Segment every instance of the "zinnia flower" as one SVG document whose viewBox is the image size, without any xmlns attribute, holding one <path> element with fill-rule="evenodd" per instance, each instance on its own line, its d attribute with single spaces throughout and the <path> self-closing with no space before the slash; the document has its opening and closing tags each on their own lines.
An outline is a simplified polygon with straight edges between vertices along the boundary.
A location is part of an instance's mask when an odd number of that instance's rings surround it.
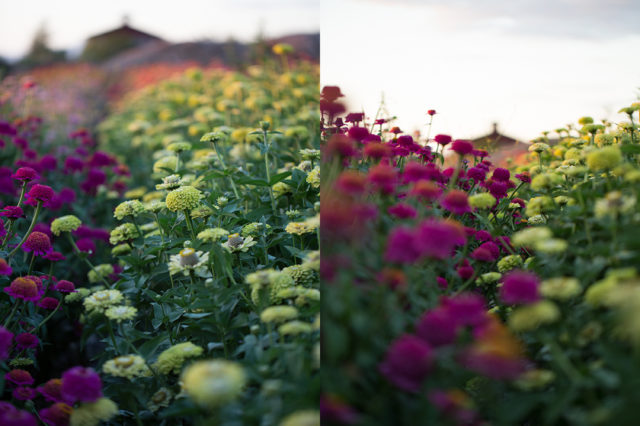
<svg viewBox="0 0 640 426">
<path fill-rule="evenodd" d="M 93 402 L 102 397 L 102 383 L 98 374 L 93 369 L 77 366 L 64 372 L 62 376 L 62 388 L 61 386 L 62 395 L 70 401 L 89 402 Z"/>
<path fill-rule="evenodd" d="M 540 299 L 538 289 L 540 282 L 537 276 L 533 273 L 520 270 L 514 270 L 503 277 L 500 289 L 500 298 L 503 303 L 508 304 L 528 304 L 536 302 Z"/>
<path fill-rule="evenodd" d="M 447 210 L 457 215 L 461 215 L 465 213 L 471 212 L 471 206 L 470 208 L 468 197 L 466 192 L 459 190 L 450 190 L 444 197 L 441 201 L 442 206 Z"/>
<path fill-rule="evenodd" d="M 39 286 L 37 281 L 28 277 L 18 277 L 12 281 L 9 287 L 5 287 L 4 291 L 11 296 L 15 298 L 34 302 L 39 300 L 42 296 L 44 292 L 41 285 Z"/>
<path fill-rule="evenodd" d="M 246 382 L 246 376 L 241 365 L 235 362 L 224 360 L 209 360 L 207 361 L 199 361 L 189 366 L 183 373 L 181 378 L 183 390 L 199 405 L 210 408 L 219 406 L 230 402 L 234 400 L 241 394 Z"/>
<path fill-rule="evenodd" d="M 20 369 L 14 369 L 5 374 L 5 380 L 6 380 L 16 385 L 21 386 L 29 386 L 34 383 L 34 379 L 28 371 Z"/>
<path fill-rule="evenodd" d="M 445 220 L 436 220 L 430 219 L 420 224 L 415 235 L 415 245 L 420 254 L 424 256 L 442 260 L 450 256 L 456 246 L 463 245 L 466 241 L 466 236 L 462 227 L 456 222 Z"/>
<path fill-rule="evenodd" d="M 9 330 L 2 326 L 0 326 L 0 360 L 8 359 L 9 353 L 12 345 L 13 335 Z"/>
<path fill-rule="evenodd" d="M 15 206 L 5 206 L 1 212 L 0 211 L 0 216 L 3 216 L 12 219 L 16 219 L 20 218 L 24 216 L 24 213 L 21 207 Z"/>
<path fill-rule="evenodd" d="M 430 345 L 418 337 L 411 335 L 403 335 L 394 341 L 388 349 L 385 359 L 379 366 L 380 372 L 392 383 L 399 388 L 411 392 L 418 392 L 423 382 L 431 371 L 433 362 L 433 353 Z"/>
<path fill-rule="evenodd" d="M 30 167 L 20 167 L 15 173 L 11 175 L 11 178 L 24 182 L 28 182 L 30 181 L 39 179 L 39 175 L 36 170 Z"/>
<path fill-rule="evenodd" d="M 29 234 L 22 247 L 23 251 L 28 252 L 33 252 L 34 255 L 39 256 L 44 256 L 52 251 L 53 251 L 49 237 L 43 233 L 34 231 Z"/>
<path fill-rule="evenodd" d="M 11 267 L 8 264 L 5 259 L 0 258 L 0 275 L 10 276 L 11 275 L 13 271 Z"/>
<path fill-rule="evenodd" d="M 43 207 L 48 207 L 55 194 L 52 188 L 46 185 L 35 184 L 31 188 L 26 194 L 24 203 L 28 205 L 36 206 L 41 201 Z"/>
<path fill-rule="evenodd" d="M 20 333 L 15 338 L 18 351 L 19 350 L 34 348 L 38 346 L 39 340 L 37 336 L 29 333 Z"/>
</svg>

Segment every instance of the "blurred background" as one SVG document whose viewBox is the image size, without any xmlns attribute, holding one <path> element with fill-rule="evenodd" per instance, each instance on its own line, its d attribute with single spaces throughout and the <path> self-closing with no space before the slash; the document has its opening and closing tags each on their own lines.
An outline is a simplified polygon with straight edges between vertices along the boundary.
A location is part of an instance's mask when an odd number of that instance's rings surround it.
<svg viewBox="0 0 640 426">
<path fill-rule="evenodd" d="M 252 64 L 280 61 L 272 47 L 281 43 L 291 47 L 288 59 L 318 62 L 320 50 L 320 28 L 319 0 L 184 0 L 177 3 L 146 0 L 115 0 L 103 2 L 27 0 L 20 2 L 3 1 L 0 5 L 0 107 L 10 105 L 24 115 L 42 116 L 49 123 L 67 123 L 60 133 L 83 127 L 93 127 L 127 94 L 183 73 L 186 69 L 197 66 L 204 70 L 217 68 L 243 71 Z"/>
<path fill-rule="evenodd" d="M 323 85 L 339 85 L 347 96 L 348 109 L 374 117 L 384 93 L 385 106 L 391 115 L 399 116 L 396 122 L 405 132 L 421 131 L 425 135 L 429 109 L 436 109 L 431 137 L 437 133 L 451 134 L 455 138 L 473 139 L 492 136 L 501 140 L 528 142 L 546 130 L 551 132 L 588 114 L 595 119 L 624 120 L 616 111 L 638 99 L 640 84 L 640 3 L 636 0 L 520 0 L 516 1 L 474 0 L 321 0 L 321 80 Z"/>
</svg>

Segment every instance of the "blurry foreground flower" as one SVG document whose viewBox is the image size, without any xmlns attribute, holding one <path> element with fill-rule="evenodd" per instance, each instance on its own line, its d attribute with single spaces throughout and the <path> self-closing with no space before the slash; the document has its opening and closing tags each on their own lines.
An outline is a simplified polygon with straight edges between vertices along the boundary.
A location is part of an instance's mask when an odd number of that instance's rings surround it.
<svg viewBox="0 0 640 426">
<path fill-rule="evenodd" d="M 237 398 L 241 394 L 246 382 L 246 376 L 240 364 L 234 362 L 223 360 L 209 360 L 207 361 L 199 361 L 189 366 L 183 373 L 181 378 L 183 390 L 199 405 L 203 407 L 213 409 L 230 402 Z"/>
<path fill-rule="evenodd" d="M 112 419 L 116 415 L 118 414 L 118 407 L 113 401 L 107 398 L 102 398 L 92 403 L 85 403 L 76 408 L 74 408 L 71 414 L 70 423 L 71 426 L 97 426 L 102 422 L 106 422 Z"/>
</svg>

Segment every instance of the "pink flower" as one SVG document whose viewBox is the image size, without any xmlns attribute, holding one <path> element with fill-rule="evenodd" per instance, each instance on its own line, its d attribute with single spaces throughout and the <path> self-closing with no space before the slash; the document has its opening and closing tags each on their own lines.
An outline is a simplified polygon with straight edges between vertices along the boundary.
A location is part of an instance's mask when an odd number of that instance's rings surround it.
<svg viewBox="0 0 640 426">
<path fill-rule="evenodd" d="M 9 409 L 4 409 L 0 408 L 0 424 L 7 426 L 37 426 L 38 422 L 34 416 L 28 412 L 23 410 L 19 410 L 9 404 L 11 408 Z"/>
<path fill-rule="evenodd" d="M 415 233 L 416 237 L 415 244 L 416 248 L 421 256 L 429 257 L 442 260 L 450 256 L 456 246 L 465 244 L 466 238 L 463 228 L 456 222 L 445 220 L 438 220 L 430 219 L 421 223 Z"/>
<path fill-rule="evenodd" d="M 60 302 L 56 299 L 52 297 L 44 297 L 36 304 L 41 308 L 49 310 L 53 310 L 57 308 L 59 303 Z"/>
<path fill-rule="evenodd" d="M 15 399 L 24 401 L 33 399 L 36 395 L 36 394 L 35 390 L 29 387 L 21 386 L 16 388 L 15 388 L 12 393 L 12 394 Z"/>
<path fill-rule="evenodd" d="M 450 149 L 455 152 L 461 156 L 464 156 L 471 153 L 473 150 L 473 146 L 471 142 L 464 140 L 455 140 L 451 145 Z"/>
<path fill-rule="evenodd" d="M 510 174 L 509 170 L 502 168 L 497 168 L 493 171 L 492 178 L 493 180 L 505 182 L 509 180 L 510 178 Z"/>
<path fill-rule="evenodd" d="M 452 137 L 448 135 L 440 134 L 439 134 L 434 137 L 434 141 L 439 144 L 443 146 L 445 146 L 450 143 L 451 143 L 452 139 Z"/>
<path fill-rule="evenodd" d="M 25 277 L 19 277 L 13 280 L 9 286 L 4 288 L 4 291 L 11 296 L 17 299 L 21 299 L 27 301 L 38 301 L 44 293 L 41 282 L 38 286 L 38 282 L 29 276 Z"/>
<path fill-rule="evenodd" d="M 345 194 L 357 196 L 363 194 L 366 188 L 366 176 L 358 172 L 350 170 L 348 170 L 341 173 L 337 179 L 335 185 L 338 190 Z"/>
<path fill-rule="evenodd" d="M 27 385 L 28 386 L 34 384 L 34 379 L 28 371 L 21 369 L 14 369 L 5 374 L 5 380 L 6 380 L 16 385 L 21 386 Z"/>
<path fill-rule="evenodd" d="M 28 182 L 30 181 L 39 179 L 40 177 L 36 170 L 30 167 L 22 167 L 17 169 L 15 173 L 11 175 L 11 178 L 24 182 Z"/>
<path fill-rule="evenodd" d="M 34 348 L 38 346 L 39 340 L 37 336 L 29 333 L 20 333 L 15 338 L 18 351 L 19 350 Z"/>
<path fill-rule="evenodd" d="M 394 191 L 397 180 L 397 169 L 386 164 L 381 163 L 369 169 L 368 180 L 381 192 L 388 195 Z"/>
<path fill-rule="evenodd" d="M 48 207 L 51 200 L 55 194 L 52 188 L 45 185 L 36 184 L 31 187 L 31 189 L 27 192 L 24 203 L 29 205 L 36 206 L 40 201 L 44 207 Z"/>
<path fill-rule="evenodd" d="M 450 309 L 441 306 L 424 313 L 416 327 L 416 334 L 434 347 L 453 344 L 456 340 L 458 331 L 458 325 L 455 319 L 451 315 Z"/>
<path fill-rule="evenodd" d="M 64 398 L 62 394 L 62 380 L 59 378 L 55 378 L 51 379 L 42 385 L 37 388 L 37 390 L 47 401 L 56 402 L 70 402 Z"/>
<path fill-rule="evenodd" d="M 33 252 L 37 256 L 43 256 L 53 251 L 49 237 L 45 234 L 41 232 L 33 231 L 27 238 L 24 243 L 22 247 L 23 251 L 28 252 Z"/>
<path fill-rule="evenodd" d="M 403 335 L 394 341 L 388 349 L 385 360 L 380 364 L 379 369 L 386 379 L 402 390 L 413 392 L 418 392 L 431 370 L 433 363 L 433 352 L 430 345 L 420 338 L 412 335 Z"/>
<path fill-rule="evenodd" d="M 415 230 L 404 227 L 398 227 L 392 230 L 387 240 L 387 243 L 385 255 L 385 260 L 390 262 L 405 263 L 412 263 L 416 261 L 420 258 L 420 251 L 416 248 L 414 243 L 415 237 Z"/>
<path fill-rule="evenodd" d="M 1 212 L 0 211 L 0 216 L 2 216 L 15 219 L 20 218 L 24 216 L 24 213 L 21 207 L 15 206 L 5 206 Z"/>
<path fill-rule="evenodd" d="M 102 397 L 102 383 L 98 374 L 93 369 L 77 366 L 64 372 L 62 376 L 62 395 L 69 400 L 75 402 L 93 402 Z"/>
<path fill-rule="evenodd" d="M 441 201 L 441 205 L 447 210 L 457 215 L 461 215 L 465 213 L 471 212 L 471 208 L 468 202 L 468 198 L 467 193 L 461 190 L 457 190 L 453 189 L 446 193 L 444 197 Z"/>
<path fill-rule="evenodd" d="M 64 293 L 69 293 L 78 292 L 76 291 L 74 283 L 66 280 L 61 280 L 54 286 L 54 290 Z"/>
<path fill-rule="evenodd" d="M 508 304 L 527 304 L 537 302 L 540 298 L 538 290 L 539 284 L 539 278 L 533 273 L 520 270 L 514 270 L 507 274 L 502 279 L 502 285 L 500 288 L 500 298 L 503 303 Z"/>
<path fill-rule="evenodd" d="M 49 426 L 68 426 L 70 421 L 70 417 L 73 410 L 72 407 L 62 402 L 59 402 L 54 404 L 49 407 L 42 409 L 39 414 L 43 421 Z"/>
<path fill-rule="evenodd" d="M 400 219 L 415 218 L 418 212 L 411 206 L 407 204 L 403 203 L 398 203 L 389 207 L 388 210 L 389 214 L 396 217 Z"/>
<path fill-rule="evenodd" d="M 44 256 L 45 260 L 46 259 L 53 262 L 57 262 L 63 260 L 67 259 L 66 258 L 62 253 L 55 251 L 53 251 Z"/>
<path fill-rule="evenodd" d="M 6 261 L 5 259 L 0 258 L 0 275 L 10 276 L 11 275 L 13 271 L 12 269 Z"/>
</svg>

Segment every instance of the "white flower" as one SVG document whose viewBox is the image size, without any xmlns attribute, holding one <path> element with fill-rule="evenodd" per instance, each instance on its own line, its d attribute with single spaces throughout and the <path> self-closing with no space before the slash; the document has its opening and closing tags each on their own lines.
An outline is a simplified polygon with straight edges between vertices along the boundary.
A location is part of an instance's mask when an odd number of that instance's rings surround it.
<svg viewBox="0 0 640 426">
<path fill-rule="evenodd" d="M 189 275 L 190 271 L 193 271 L 197 276 L 204 277 L 208 276 L 207 269 L 207 264 L 209 260 L 209 253 L 204 253 L 201 251 L 196 251 L 192 248 L 185 248 L 177 254 L 170 257 L 169 268 L 170 275 L 174 275 L 181 272 L 185 275 Z"/>
</svg>

